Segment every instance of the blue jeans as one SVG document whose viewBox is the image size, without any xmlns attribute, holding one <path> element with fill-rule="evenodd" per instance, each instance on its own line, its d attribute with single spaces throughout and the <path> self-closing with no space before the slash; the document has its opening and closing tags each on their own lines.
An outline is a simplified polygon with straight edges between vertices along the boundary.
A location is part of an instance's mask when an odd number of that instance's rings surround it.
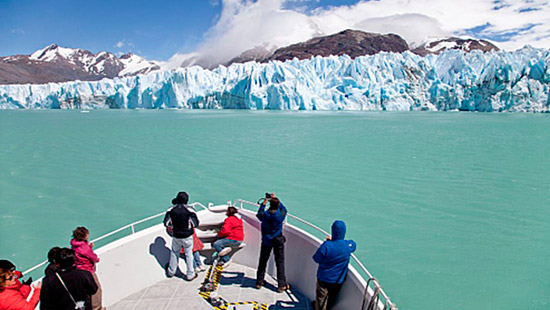
<svg viewBox="0 0 550 310">
<path fill-rule="evenodd" d="M 195 251 L 197 252 L 193 252 L 193 267 L 196 268 L 202 265 L 199 251 Z"/>
<path fill-rule="evenodd" d="M 172 238 L 172 246 L 170 256 L 169 267 L 167 272 L 169 276 L 173 276 L 175 274 L 178 267 L 178 260 L 182 246 L 185 250 L 185 259 L 187 267 L 186 277 L 189 279 L 193 278 L 195 274 L 193 267 L 193 256 L 192 252 L 193 244 L 193 236 L 188 236 L 190 237 L 179 239 L 181 238 Z"/>
<path fill-rule="evenodd" d="M 226 247 L 239 246 L 242 242 L 243 241 L 238 241 L 225 238 L 217 240 L 213 243 L 213 247 L 214 247 L 217 253 L 219 253 L 222 249 Z M 224 255 L 226 256 L 221 256 L 219 259 L 220 262 L 225 263 L 230 260 L 229 255 Z"/>
</svg>

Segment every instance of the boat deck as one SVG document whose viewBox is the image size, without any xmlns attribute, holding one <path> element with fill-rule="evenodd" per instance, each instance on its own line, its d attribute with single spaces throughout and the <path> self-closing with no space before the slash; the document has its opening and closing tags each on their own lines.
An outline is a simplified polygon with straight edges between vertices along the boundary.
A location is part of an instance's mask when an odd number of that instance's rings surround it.
<svg viewBox="0 0 550 310">
<path fill-rule="evenodd" d="M 259 290 L 255 288 L 256 269 L 233 263 L 222 272 L 218 288 L 218 294 L 228 302 L 254 302 L 267 304 L 267 309 L 271 310 L 280 309 L 295 309 L 302 310 L 311 309 L 309 299 L 299 292 L 293 289 L 283 293 L 277 293 L 277 281 L 266 274 L 266 285 Z M 159 310 L 204 309 L 215 309 L 204 298 L 199 295 L 199 289 L 206 276 L 207 272 L 200 272 L 198 278 L 190 282 L 177 277 L 170 278 L 159 282 L 127 297 L 108 307 L 108 310 L 136 310 L 155 309 Z M 226 309 L 254 309 L 254 304 L 232 305 Z"/>
</svg>

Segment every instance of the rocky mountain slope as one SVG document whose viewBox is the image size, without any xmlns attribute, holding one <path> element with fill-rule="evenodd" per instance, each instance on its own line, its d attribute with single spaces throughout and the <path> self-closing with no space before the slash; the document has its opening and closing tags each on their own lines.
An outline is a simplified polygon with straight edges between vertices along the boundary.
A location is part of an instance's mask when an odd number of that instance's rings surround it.
<svg viewBox="0 0 550 310">
<path fill-rule="evenodd" d="M 405 40 L 396 34 L 387 34 L 369 33 L 361 31 L 348 29 L 332 35 L 314 38 L 307 41 L 280 48 L 271 53 L 267 50 L 260 47 L 245 51 L 239 56 L 231 60 L 228 64 L 235 63 L 241 63 L 249 61 L 266 62 L 273 60 L 286 61 L 294 58 L 303 59 L 307 59 L 313 56 L 327 56 L 334 55 L 338 56 L 346 54 L 353 58 L 366 55 L 372 55 L 383 51 L 401 53 L 410 49 Z"/>
<path fill-rule="evenodd" d="M 120 76 L 127 76 L 159 70 L 159 65 L 133 54 L 126 54 L 118 57 L 108 52 L 101 52 L 94 54 L 87 50 L 66 48 L 53 44 L 35 52 L 30 55 L 17 55 L 0 58 L 0 84 L 22 84 L 26 83 L 37 84 L 81 80 L 91 81 Z"/>
</svg>

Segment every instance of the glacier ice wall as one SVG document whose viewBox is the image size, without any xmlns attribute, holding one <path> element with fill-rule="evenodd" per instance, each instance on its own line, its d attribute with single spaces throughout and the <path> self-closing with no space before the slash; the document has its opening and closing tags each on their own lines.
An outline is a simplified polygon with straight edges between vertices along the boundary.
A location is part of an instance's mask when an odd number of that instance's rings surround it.
<svg viewBox="0 0 550 310">
<path fill-rule="evenodd" d="M 0 85 L 0 109 L 95 109 L 99 108 L 146 109 L 176 108 L 189 109 L 252 109 L 309 110 L 441 110 L 536 112 L 550 112 L 549 84 L 550 80 L 550 51 L 528 47 L 512 52 L 498 52 L 482 53 L 478 51 L 467 53 L 457 50 L 450 50 L 438 55 L 419 56 L 408 52 L 402 54 L 384 53 L 352 59 L 346 56 L 317 57 L 306 60 L 295 60 L 283 62 L 233 64 L 229 67 L 220 66 L 212 71 L 196 67 L 158 72 L 133 77 L 109 79 L 91 82 L 79 81 L 38 85 Z"/>
</svg>

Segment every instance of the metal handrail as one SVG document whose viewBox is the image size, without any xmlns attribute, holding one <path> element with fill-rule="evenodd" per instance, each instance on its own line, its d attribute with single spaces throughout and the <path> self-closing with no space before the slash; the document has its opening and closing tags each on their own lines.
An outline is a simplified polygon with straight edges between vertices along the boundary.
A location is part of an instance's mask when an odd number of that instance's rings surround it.
<svg viewBox="0 0 550 310">
<path fill-rule="evenodd" d="M 135 234 L 135 226 L 142 223 L 161 216 L 165 214 L 165 212 L 163 212 L 131 223 L 94 239 L 89 242 L 95 242 L 100 241 L 106 238 L 126 229 L 131 228 L 131 234 Z M 380 292 L 390 306 L 390 309 L 396 309 L 394 305 L 389 297 L 378 282 L 353 253 L 351 257 L 363 272 L 368 275 L 369 279 L 372 283 L 380 288 Z M 329 236 L 330 234 L 317 226 L 306 221 L 298 217 L 288 213 L 287 216 L 322 233 L 323 234 Z M 49 262 L 46 260 L 24 271 L 25 275 L 43 266 Z M 243 210 L 243 204 L 259 207 L 259 204 L 241 199 L 237 199 L 241 206 L 236 206 Z M 209 202 L 208 208 L 199 202 L 195 202 L 189 205 L 195 207 L 200 207 L 209 211 L 213 204 Z"/>
<path fill-rule="evenodd" d="M 90 241 L 92 243 L 94 243 L 102 240 L 119 232 L 129 228 L 131 229 L 131 234 L 135 234 L 135 226 L 142 223 L 161 216 L 165 214 L 165 212 L 163 212 L 158 214 L 136 221 L 103 235 Z M 24 274 L 27 274 L 43 266 L 49 262 L 46 260 L 24 271 Z"/>
<path fill-rule="evenodd" d="M 131 234 L 135 234 L 135 226 L 142 223 L 161 216 L 167 212 L 163 212 L 152 216 L 136 221 L 103 235 L 90 241 L 90 242 L 94 243 L 100 241 L 117 233 L 126 229 L 131 228 Z M 27 274 L 43 266 L 49 262 L 46 260 L 24 271 L 24 274 Z M 204 206 L 201 202 L 195 202 L 190 204 L 190 206 L 194 207 L 199 207 L 208 211 L 212 205 L 211 202 L 208 207 Z"/>
<path fill-rule="evenodd" d="M 376 278 L 375 279 L 372 275 L 367 269 L 359 260 L 354 254 L 351 254 L 351 257 L 363 272 L 368 275 L 370 282 L 372 279 L 372 283 L 380 288 L 380 292 L 385 299 L 389 304 L 391 309 L 396 309 L 395 306 L 391 301 L 390 297 L 386 294 Z M 320 232 L 325 235 L 330 236 L 330 234 L 317 226 L 287 212 L 287 216 L 312 228 Z M 243 204 L 247 204 L 253 206 L 259 207 L 259 204 L 241 199 L 236 200 L 240 203 L 240 209 L 243 209 Z M 367 284 L 368 287 L 368 281 Z"/>
</svg>

